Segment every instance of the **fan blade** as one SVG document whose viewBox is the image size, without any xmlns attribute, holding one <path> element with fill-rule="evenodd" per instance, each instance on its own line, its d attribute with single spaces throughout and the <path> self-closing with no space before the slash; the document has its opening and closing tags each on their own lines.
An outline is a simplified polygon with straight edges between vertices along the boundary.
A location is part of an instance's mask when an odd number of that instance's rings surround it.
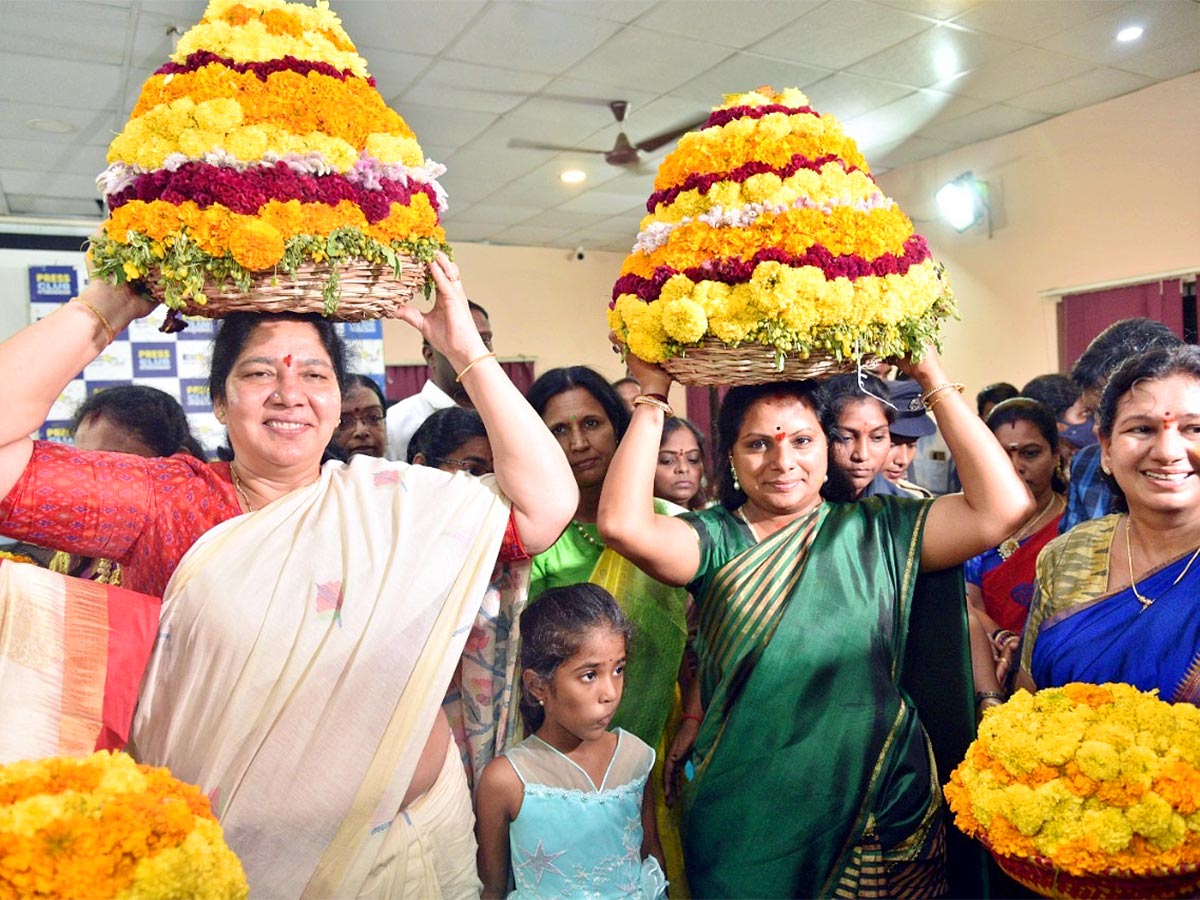
<svg viewBox="0 0 1200 900">
<path fill-rule="evenodd" d="M 516 138 L 511 138 L 507 144 L 508 148 L 523 149 L 532 149 L 549 151 L 582 153 L 603 155 L 609 151 L 559 145 Z"/>
<path fill-rule="evenodd" d="M 651 152 L 677 139 L 688 132 L 696 129 L 703 125 L 708 119 L 707 114 L 704 117 L 672 130 L 655 135 L 640 142 L 635 145 L 639 151 Z"/>
</svg>

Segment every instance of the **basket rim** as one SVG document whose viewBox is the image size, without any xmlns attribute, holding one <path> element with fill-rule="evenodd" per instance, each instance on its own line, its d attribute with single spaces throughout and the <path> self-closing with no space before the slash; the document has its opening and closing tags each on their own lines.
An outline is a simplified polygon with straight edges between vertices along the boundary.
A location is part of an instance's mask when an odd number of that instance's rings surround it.
<svg viewBox="0 0 1200 900">
<path fill-rule="evenodd" d="M 1200 863 L 1184 863 L 1173 867 L 1160 866 L 1144 871 L 1112 867 L 1099 871 L 1092 871 L 1076 874 L 1060 866 L 1047 856 L 1016 856 L 1000 852 L 993 847 L 983 832 L 976 837 L 992 855 L 999 859 L 1010 860 L 1019 865 L 1028 865 L 1045 871 L 1076 878 L 1097 877 L 1123 878 L 1131 880 L 1183 876 L 1200 872 Z"/>
</svg>

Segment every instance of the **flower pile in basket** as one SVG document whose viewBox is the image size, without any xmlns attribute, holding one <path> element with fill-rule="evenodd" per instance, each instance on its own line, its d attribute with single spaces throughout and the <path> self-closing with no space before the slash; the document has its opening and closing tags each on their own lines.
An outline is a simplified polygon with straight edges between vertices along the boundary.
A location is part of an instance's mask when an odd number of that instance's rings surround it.
<svg viewBox="0 0 1200 900">
<path fill-rule="evenodd" d="M 767 348 L 781 366 L 785 355 L 825 354 L 839 359 L 920 354 L 926 343 L 937 340 L 939 321 L 956 313 L 951 296 L 927 245 L 898 206 L 879 190 L 860 151 L 833 116 L 815 111 L 801 91 L 763 89 L 727 96 L 701 129 L 684 135 L 660 166 L 635 245 L 613 290 L 609 325 L 634 354 L 654 363 L 687 355 L 690 347 L 751 345 Z"/>
<path fill-rule="evenodd" d="M 226 844 L 207 800 L 197 788 L 174 779 L 166 769 L 137 765 L 128 755 L 101 752 L 82 758 L 60 757 L 0 765 L 0 897 L 54 898 L 246 898 L 249 890 L 240 862 Z"/>
<path fill-rule="evenodd" d="M 1071 875 L 1100 875 L 1117 872 L 1148 876 L 1200 863 L 1200 709 L 1190 704 L 1169 704 L 1126 684 L 1091 685 L 1075 683 L 1030 694 L 1020 690 L 1006 703 L 985 712 L 978 736 L 944 790 L 959 829 L 983 840 L 996 855 L 1036 859 Z"/>
<path fill-rule="evenodd" d="M 351 310 L 339 310 L 338 264 L 361 262 L 400 280 L 402 270 L 446 247 L 438 213 L 446 208 L 446 195 L 436 180 L 445 167 L 425 159 L 415 136 L 398 113 L 388 108 L 336 15 L 320 0 L 315 7 L 281 0 L 211 0 L 203 19 L 180 38 L 174 55 L 147 80 L 126 127 L 110 144 L 107 169 L 96 179 L 111 213 L 91 248 L 97 273 L 111 281 L 144 280 L 170 308 L 203 315 L 221 314 L 204 308 L 224 290 L 248 293 L 265 272 L 271 285 L 307 266 L 320 266 L 319 310 L 339 318 L 361 318 Z"/>
</svg>

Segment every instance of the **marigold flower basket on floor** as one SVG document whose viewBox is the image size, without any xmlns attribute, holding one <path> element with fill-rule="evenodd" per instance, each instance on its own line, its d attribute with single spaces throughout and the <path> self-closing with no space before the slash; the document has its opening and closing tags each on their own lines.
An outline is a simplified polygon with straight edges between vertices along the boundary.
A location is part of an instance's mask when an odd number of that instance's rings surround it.
<svg viewBox="0 0 1200 900">
<path fill-rule="evenodd" d="M 1188 703 L 1170 704 L 1128 685 L 1074 683 L 1033 693 L 1019 691 L 1006 703 L 987 711 L 963 762 L 956 768 L 944 790 L 958 828 L 986 845 L 1002 870 L 1019 883 L 1047 897 L 1094 898 L 1162 898 L 1196 896 L 1200 891 L 1200 709 Z"/>
<path fill-rule="evenodd" d="M 860 151 L 833 116 L 815 111 L 801 91 L 761 89 L 727 96 L 699 129 L 685 134 L 659 168 L 636 241 L 613 288 L 608 325 L 632 354 L 661 365 L 682 383 L 702 385 L 745 384 L 828 376 L 890 357 L 921 356 L 928 344 L 938 345 L 940 323 L 957 312 L 943 272 L 903 211 L 878 188 Z"/>
<path fill-rule="evenodd" d="M 175 313 L 167 322 L 178 328 L 180 314 L 219 317 L 235 311 L 316 312 L 345 322 L 392 315 L 428 283 L 424 266 L 438 249 L 449 251 L 439 217 L 446 208 L 446 193 L 437 181 L 445 167 L 426 159 L 410 127 L 385 102 L 337 16 L 322 1 L 313 6 L 281 0 L 211 0 L 202 20 L 182 36 L 169 60 L 147 79 L 129 121 L 109 146 L 108 166 L 96 181 L 111 214 L 90 244 L 95 273 L 111 282 L 138 282 Z"/>
</svg>

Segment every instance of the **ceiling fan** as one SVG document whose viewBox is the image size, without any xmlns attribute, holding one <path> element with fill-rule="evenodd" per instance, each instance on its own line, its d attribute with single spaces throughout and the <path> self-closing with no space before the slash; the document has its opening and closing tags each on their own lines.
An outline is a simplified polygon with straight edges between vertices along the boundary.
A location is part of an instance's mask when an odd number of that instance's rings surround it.
<svg viewBox="0 0 1200 900">
<path fill-rule="evenodd" d="M 675 140 L 689 131 L 699 127 L 708 119 L 706 117 L 652 136 L 635 144 L 630 141 L 623 129 L 623 124 L 629 104 L 624 100 L 613 100 L 608 105 L 620 129 L 612 148 L 608 150 L 565 146 L 517 138 L 509 139 L 508 146 L 512 148 L 550 150 L 602 155 L 609 165 L 638 169 L 642 153 L 649 153 Z"/>
</svg>

